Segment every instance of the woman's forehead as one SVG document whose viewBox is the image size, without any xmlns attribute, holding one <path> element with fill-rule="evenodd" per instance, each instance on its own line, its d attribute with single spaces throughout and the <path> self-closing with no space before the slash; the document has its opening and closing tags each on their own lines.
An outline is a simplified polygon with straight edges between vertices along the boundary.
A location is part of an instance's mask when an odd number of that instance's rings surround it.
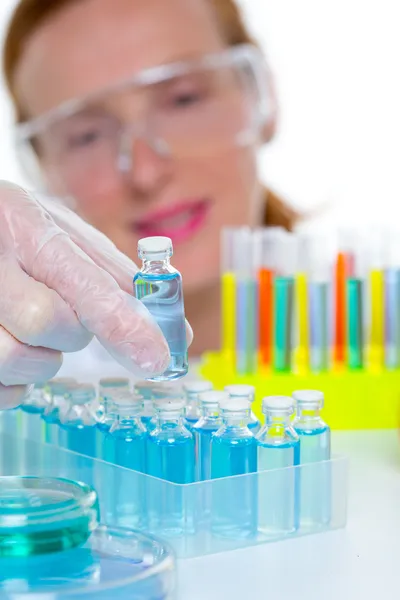
<svg viewBox="0 0 400 600">
<path fill-rule="evenodd" d="M 209 0 L 117 0 L 85 0 L 78 3 L 72 3 L 68 9 L 61 12 L 34 34 L 28 43 L 17 72 L 16 83 L 17 92 L 24 111 L 30 117 L 35 117 L 70 99 L 91 94 L 146 68 L 156 65 L 177 61 L 220 49 L 223 45 Z"/>
</svg>

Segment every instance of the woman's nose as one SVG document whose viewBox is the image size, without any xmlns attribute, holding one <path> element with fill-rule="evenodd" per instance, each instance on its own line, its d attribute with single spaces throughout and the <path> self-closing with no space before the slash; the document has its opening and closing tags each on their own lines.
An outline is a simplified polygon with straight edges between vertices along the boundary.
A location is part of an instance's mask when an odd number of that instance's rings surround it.
<svg viewBox="0 0 400 600">
<path fill-rule="evenodd" d="M 119 166 L 130 186 L 142 195 L 153 194 L 161 189 L 167 184 L 171 176 L 172 166 L 172 161 L 166 144 L 161 140 L 153 140 L 143 137 L 131 136 L 129 144 L 125 144 L 124 152 L 119 156 Z"/>
</svg>

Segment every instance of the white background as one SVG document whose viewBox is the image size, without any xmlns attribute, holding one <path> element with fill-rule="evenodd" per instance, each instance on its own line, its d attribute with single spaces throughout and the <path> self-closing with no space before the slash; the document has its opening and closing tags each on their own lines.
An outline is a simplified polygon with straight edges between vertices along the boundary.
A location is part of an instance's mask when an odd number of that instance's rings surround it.
<svg viewBox="0 0 400 600">
<path fill-rule="evenodd" d="M 397 32 L 400 19 L 400 2 L 393 0 L 241 0 L 251 28 L 266 50 L 275 75 L 280 104 L 280 119 L 278 135 L 262 156 L 262 172 L 266 181 L 297 206 L 307 209 L 328 203 L 333 206 L 338 219 L 353 222 L 359 220 L 395 222 L 400 210 L 399 152 L 400 138 L 400 37 Z M 22 181 L 13 153 L 11 139 L 11 111 L 2 82 L 0 82 L 0 119 L 1 127 L 0 162 L 0 178 Z M 15 0 L 1 0 L 0 17 L 1 36 Z"/>
</svg>

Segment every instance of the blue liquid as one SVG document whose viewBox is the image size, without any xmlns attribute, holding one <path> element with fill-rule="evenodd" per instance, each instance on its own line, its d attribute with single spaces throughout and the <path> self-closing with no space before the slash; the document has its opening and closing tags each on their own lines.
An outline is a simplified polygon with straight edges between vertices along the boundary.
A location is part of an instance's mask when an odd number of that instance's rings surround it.
<svg viewBox="0 0 400 600">
<path fill-rule="evenodd" d="M 42 410 L 31 406 L 25 406 L 21 415 L 22 417 L 22 434 L 25 439 L 37 442 L 33 444 L 24 443 L 24 456 L 23 460 L 24 468 L 24 474 L 37 475 L 42 462 L 42 447 L 41 445 L 44 441 L 44 423 L 41 417 Z"/>
<path fill-rule="evenodd" d="M 104 448 L 106 461 L 111 462 L 132 471 L 129 475 L 125 472 L 121 472 L 117 469 L 113 470 L 107 500 L 109 504 L 108 511 L 112 512 L 114 519 L 120 527 L 132 527 L 138 529 L 146 528 L 147 518 L 147 494 L 145 476 L 143 475 L 146 471 L 147 432 L 131 429 L 125 429 L 121 428 L 109 433 L 105 436 Z"/>
<path fill-rule="evenodd" d="M 214 482 L 212 488 L 212 531 L 215 536 L 238 539 L 247 539 L 256 535 L 257 529 L 257 476 L 239 477 L 230 477 L 233 476 L 257 472 L 257 446 L 254 436 L 232 439 L 221 437 L 213 435 L 211 445 L 211 474 L 213 479 L 224 478 Z"/>
<path fill-rule="evenodd" d="M 169 346 L 171 357 L 171 361 L 169 366 L 162 376 L 153 378 L 154 381 L 179 379 L 188 372 L 188 358 L 185 321 L 181 275 L 177 272 L 162 274 L 152 274 L 138 272 L 134 278 L 134 285 L 137 298 L 141 300 L 160 326 Z"/>
<path fill-rule="evenodd" d="M 23 458 L 23 444 L 21 444 L 20 436 L 21 434 L 20 419 L 22 414 L 17 408 L 8 410 L 0 411 L 1 421 L 1 431 L 4 435 L 0 437 L 1 452 L 0 457 L 0 474 L 12 476 L 21 474 L 21 465 Z"/>
<path fill-rule="evenodd" d="M 51 413 L 47 415 L 42 414 L 42 418 L 45 423 L 45 443 L 56 445 L 58 445 L 59 441 L 59 427 L 60 423 L 59 419 L 58 410 L 56 410 Z"/>
<path fill-rule="evenodd" d="M 192 483 L 195 479 L 194 458 L 194 441 L 192 436 L 188 436 L 168 439 L 160 439 L 153 433 L 150 435 L 148 447 L 148 473 L 153 476 L 180 484 Z"/>
<path fill-rule="evenodd" d="M 196 481 L 203 481 L 211 479 L 211 445 L 212 435 L 221 427 L 221 422 L 217 421 L 216 423 L 198 423 L 199 427 L 194 427 L 193 431 L 195 442 L 195 451 Z"/>
<path fill-rule="evenodd" d="M 185 427 L 191 431 L 193 432 L 193 429 L 194 427 L 198 422 L 200 418 L 200 413 L 198 416 L 190 417 L 185 417 L 184 421 L 185 423 Z"/>
<path fill-rule="evenodd" d="M 298 529 L 299 523 L 298 505 L 299 501 L 298 470 L 288 468 L 299 464 L 300 454 L 300 447 L 299 440 L 287 441 L 280 444 L 258 442 L 258 472 L 269 471 L 268 473 L 260 473 L 258 480 L 258 530 L 268 536 L 277 537 L 291 533 Z"/>
<path fill-rule="evenodd" d="M 177 537 L 194 533 L 194 491 L 193 486 L 184 486 L 178 485 L 174 486 L 167 482 L 154 479 L 148 482 L 150 530 L 167 537 Z M 148 449 L 148 473 L 155 477 L 179 484 L 188 484 L 194 482 L 195 478 L 194 449 L 194 438 L 188 432 L 184 435 L 174 438 L 174 432 L 171 427 L 171 437 L 161 439 L 156 436 L 160 434 L 159 430 L 153 431 L 149 438 Z"/>
<path fill-rule="evenodd" d="M 251 413 L 251 418 L 247 426 L 249 426 L 248 427 L 254 436 L 258 433 L 261 428 L 261 423 L 253 413 Z"/>
<path fill-rule="evenodd" d="M 62 432 L 59 432 L 59 437 L 63 439 L 64 445 L 70 450 L 77 453 L 95 458 L 96 458 L 96 428 L 82 425 L 61 425 Z"/>
<path fill-rule="evenodd" d="M 324 462 L 330 460 L 330 429 L 326 425 L 315 429 L 305 429 L 294 427 L 300 439 L 300 464 L 305 466 L 300 469 L 300 524 L 301 528 L 314 530 L 328 525 L 331 517 L 331 480 L 329 463 Z"/>
</svg>

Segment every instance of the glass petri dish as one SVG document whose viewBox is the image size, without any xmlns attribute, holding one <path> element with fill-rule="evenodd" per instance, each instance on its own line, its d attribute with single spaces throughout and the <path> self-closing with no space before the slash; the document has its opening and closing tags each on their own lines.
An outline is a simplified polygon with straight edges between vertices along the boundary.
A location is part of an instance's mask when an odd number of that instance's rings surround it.
<svg viewBox="0 0 400 600">
<path fill-rule="evenodd" d="M 0 477 L 0 560 L 4 558 L 30 557 L 75 548 L 84 544 L 99 523 L 99 506 L 96 492 L 85 484 L 59 478 L 17 477 Z"/>
<path fill-rule="evenodd" d="M 48 555 L 34 556 L 27 558 L 14 558 L 0 559 L 0 600 L 78 600 L 90 597 L 100 600 L 172 600 L 175 596 L 176 586 L 175 557 L 169 546 L 156 538 L 132 530 L 99 526 L 82 547 Z"/>
</svg>

